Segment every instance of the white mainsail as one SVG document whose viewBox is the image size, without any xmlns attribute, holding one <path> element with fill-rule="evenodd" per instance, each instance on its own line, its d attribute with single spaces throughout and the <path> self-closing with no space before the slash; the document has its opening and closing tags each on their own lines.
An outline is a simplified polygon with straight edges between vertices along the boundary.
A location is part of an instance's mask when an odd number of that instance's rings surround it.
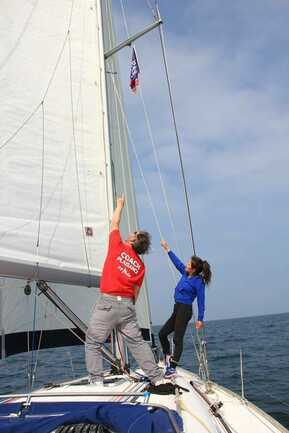
<svg viewBox="0 0 289 433">
<path fill-rule="evenodd" d="M 0 320 L 3 353 L 3 338 L 9 334 L 14 336 L 31 331 L 36 323 L 36 329 L 48 331 L 72 326 L 58 311 L 59 321 L 55 321 L 41 295 L 37 300 L 39 307 L 33 314 L 35 297 L 24 293 L 23 289 L 27 280 L 45 279 L 65 299 L 70 307 L 86 323 L 94 302 L 106 252 L 110 218 L 113 208 L 113 197 L 115 193 L 126 192 L 127 210 L 124 215 L 123 234 L 137 227 L 135 207 L 127 147 L 127 141 L 123 126 L 120 124 L 117 141 L 108 124 L 106 73 L 102 35 L 101 5 L 99 1 L 72 0 L 23 1 L 20 9 L 18 0 L 3 1 L 0 6 L 0 85 L 2 98 L 0 104 L 0 141 L 1 163 L 0 178 L 2 189 L 0 208 L 0 265 L 1 285 Z M 145 289 L 138 307 L 140 327 L 149 328 L 149 314 Z M 13 305 L 21 305 L 21 317 L 7 313 L 13 310 Z M 110 98 L 109 102 L 111 113 L 115 102 Z M 104 2 L 105 13 L 109 14 L 108 3 Z M 114 123 L 115 115 L 111 114 L 109 121 Z M 123 151 L 119 160 L 119 148 Z"/>
</svg>

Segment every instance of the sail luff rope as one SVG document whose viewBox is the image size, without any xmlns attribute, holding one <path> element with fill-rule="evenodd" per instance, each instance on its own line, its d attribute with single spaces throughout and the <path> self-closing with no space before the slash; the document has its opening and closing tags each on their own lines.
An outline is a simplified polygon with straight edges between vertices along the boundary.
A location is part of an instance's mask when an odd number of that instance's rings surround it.
<svg viewBox="0 0 289 433">
<path fill-rule="evenodd" d="M 79 172 L 78 163 L 78 159 L 76 141 L 75 127 L 74 114 L 73 96 L 72 65 L 71 41 L 70 33 L 69 31 L 68 41 L 69 55 L 69 66 L 70 88 L 70 93 L 71 115 L 72 126 L 73 144 L 75 160 L 75 169 L 77 184 L 78 197 L 79 205 L 80 217 L 81 229 L 86 261 L 90 284 L 91 287 L 91 274 L 88 254 L 85 236 L 84 224 L 83 217 L 83 213 L 81 197 L 80 184 Z"/>
<path fill-rule="evenodd" d="M 163 238 L 161 227 L 151 195 L 149 189 L 142 167 L 134 141 L 133 141 L 131 132 L 128 123 L 125 113 L 120 100 L 120 97 L 116 88 L 114 77 L 112 75 L 112 79 L 114 90 L 116 93 L 120 108 L 128 133 L 129 138 L 132 145 L 133 151 L 141 176 L 150 205 L 157 229 L 161 238 Z M 167 257 L 169 268 L 171 271 L 173 280 L 176 285 L 176 276 L 174 271 L 172 267 L 171 268 L 171 263 L 168 257 Z"/>
</svg>

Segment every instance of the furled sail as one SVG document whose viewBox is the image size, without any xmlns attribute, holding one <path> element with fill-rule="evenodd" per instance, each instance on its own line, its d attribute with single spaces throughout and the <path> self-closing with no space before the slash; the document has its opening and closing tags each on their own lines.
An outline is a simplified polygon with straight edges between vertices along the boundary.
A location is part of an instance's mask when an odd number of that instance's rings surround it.
<svg viewBox="0 0 289 433">
<path fill-rule="evenodd" d="M 47 281 L 83 321 L 87 323 L 94 302 L 106 252 L 110 218 L 112 213 L 114 192 L 127 193 L 127 210 L 124 215 L 123 234 L 136 227 L 136 215 L 125 132 L 115 141 L 109 123 L 114 121 L 114 113 L 108 120 L 106 78 L 100 1 L 68 0 L 34 1 L 26 0 L 20 4 L 15 0 L 9 0 L 0 4 L 0 86 L 1 90 L 0 115 L 0 179 L 2 190 L 0 205 L 0 328 L 2 356 L 22 351 L 24 347 L 30 347 L 32 331 L 37 330 L 41 348 L 79 343 L 79 338 L 64 330 L 71 327 L 69 321 L 51 307 L 42 295 L 34 296 L 34 281 L 40 279 Z M 142 328 L 149 329 L 149 317 L 146 290 L 141 296 L 139 321 Z M 103 22 L 112 19 L 104 1 L 105 16 Z M 31 294 L 23 291 L 27 281 L 31 281 Z M 109 111 L 117 110 L 114 100 L 109 100 Z M 122 149 L 123 161 L 118 163 L 119 145 Z"/>
</svg>

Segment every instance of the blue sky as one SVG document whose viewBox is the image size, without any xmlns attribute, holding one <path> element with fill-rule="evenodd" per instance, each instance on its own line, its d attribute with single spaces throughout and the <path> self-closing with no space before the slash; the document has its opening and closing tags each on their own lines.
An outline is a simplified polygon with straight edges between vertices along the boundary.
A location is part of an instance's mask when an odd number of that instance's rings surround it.
<svg viewBox="0 0 289 433">
<path fill-rule="evenodd" d="M 276 313 L 289 311 L 289 285 L 287 275 L 289 267 L 289 83 L 288 31 L 289 2 L 283 0 L 234 2 L 223 0 L 171 2 L 160 0 L 159 5 L 165 25 L 166 46 L 185 167 L 189 190 L 197 254 L 211 262 L 214 276 L 211 286 L 207 291 L 207 319 L 216 319 Z M 186 260 L 191 254 L 191 249 L 176 147 L 158 35 L 156 30 L 136 43 L 141 72 L 140 81 L 172 213 L 178 241 L 176 245 L 165 205 L 139 92 L 135 97 L 128 88 L 130 50 L 126 49 L 119 55 L 123 82 L 125 104 L 132 135 L 140 156 L 154 205 L 165 237 L 175 250 L 180 250 L 181 259 Z M 159 245 L 159 235 L 147 195 L 131 150 L 141 225 L 151 231 L 153 238 L 153 249 L 147 260 L 149 286 L 154 324 L 162 323 L 169 314 L 173 304 L 174 279 Z M 138 31 L 152 21 L 147 1 L 123 0 L 130 32 Z M 114 2 L 118 41 L 125 39 L 125 30 L 119 2 Z"/>
</svg>

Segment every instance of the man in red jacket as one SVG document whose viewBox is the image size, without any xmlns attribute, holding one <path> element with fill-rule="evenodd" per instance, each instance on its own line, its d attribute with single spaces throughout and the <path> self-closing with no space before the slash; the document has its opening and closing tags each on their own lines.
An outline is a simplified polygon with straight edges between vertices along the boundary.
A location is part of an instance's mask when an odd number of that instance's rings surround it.
<svg viewBox="0 0 289 433">
<path fill-rule="evenodd" d="M 147 253 L 150 246 L 150 234 L 143 231 L 137 231 L 131 234 L 125 242 L 122 241 L 119 229 L 122 211 L 124 206 L 124 198 L 117 198 L 117 205 L 112 218 L 110 230 L 108 251 L 103 269 L 100 287 L 100 294 L 93 311 L 86 336 L 86 362 L 91 384 L 98 384 L 103 382 L 103 375 L 102 356 L 100 350 L 101 346 L 106 340 L 114 328 L 119 329 L 124 336 L 129 349 L 141 368 L 154 385 L 163 378 L 162 370 L 157 366 L 151 349 L 148 343 L 143 340 L 137 321 L 135 309 L 135 302 L 139 293 L 145 274 L 145 266 L 139 255 Z"/>
</svg>

